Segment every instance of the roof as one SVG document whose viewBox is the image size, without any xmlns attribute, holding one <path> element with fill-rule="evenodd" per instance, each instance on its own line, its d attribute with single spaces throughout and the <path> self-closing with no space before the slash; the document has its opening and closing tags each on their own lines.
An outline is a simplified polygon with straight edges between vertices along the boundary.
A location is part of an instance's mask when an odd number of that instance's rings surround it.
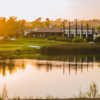
<svg viewBox="0 0 100 100">
<path fill-rule="evenodd" d="M 87 28 L 86 24 L 85 27 L 83 24 L 83 26 L 79 24 L 77 25 L 77 29 L 82 29 L 80 28 L 87 29 Z M 70 29 L 76 29 L 76 25 L 74 24 L 72 25 L 70 25 Z M 69 29 L 69 25 L 68 26 L 67 24 L 66 29 Z M 88 29 L 92 29 L 92 27 L 88 27 Z"/>
<path fill-rule="evenodd" d="M 63 29 L 61 28 L 51 28 L 43 27 L 45 28 L 40 27 L 42 28 L 29 29 L 25 29 L 24 31 L 29 33 L 32 32 L 63 32 Z"/>
<path fill-rule="evenodd" d="M 63 32 L 63 29 L 61 28 L 48 28 L 44 27 L 46 28 L 36 28 L 32 31 L 37 32 Z"/>
</svg>

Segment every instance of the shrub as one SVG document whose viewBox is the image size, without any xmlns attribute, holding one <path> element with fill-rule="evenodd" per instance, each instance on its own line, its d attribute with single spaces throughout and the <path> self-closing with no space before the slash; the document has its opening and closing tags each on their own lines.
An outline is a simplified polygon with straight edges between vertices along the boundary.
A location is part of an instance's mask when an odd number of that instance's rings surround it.
<svg viewBox="0 0 100 100">
<path fill-rule="evenodd" d="M 58 41 L 64 41 L 65 39 L 65 37 L 61 36 L 57 36 L 56 39 Z"/>
<path fill-rule="evenodd" d="M 100 42 L 100 36 L 97 36 L 94 41 L 96 42 Z"/>
<path fill-rule="evenodd" d="M 66 40 L 66 42 L 72 42 L 72 39 L 67 37 Z"/>
<path fill-rule="evenodd" d="M 98 89 L 96 84 L 93 82 L 92 81 L 92 85 L 91 83 L 88 90 L 86 93 L 82 93 L 80 90 L 79 97 L 77 98 L 95 98 L 99 97 Z"/>
<path fill-rule="evenodd" d="M 65 39 L 65 37 L 61 36 L 48 36 L 48 40 L 53 40 L 60 41 L 64 41 Z"/>
<path fill-rule="evenodd" d="M 85 41 L 87 40 L 82 37 L 76 36 L 78 37 L 74 37 L 72 40 L 72 42 L 87 42 Z"/>
<path fill-rule="evenodd" d="M 54 36 L 48 36 L 48 40 L 55 40 L 57 38 Z"/>
</svg>

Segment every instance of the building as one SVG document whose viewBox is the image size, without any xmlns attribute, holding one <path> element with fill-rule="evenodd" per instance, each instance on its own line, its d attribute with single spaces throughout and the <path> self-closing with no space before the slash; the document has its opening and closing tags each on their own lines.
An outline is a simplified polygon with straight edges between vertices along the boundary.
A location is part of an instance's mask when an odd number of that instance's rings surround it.
<svg viewBox="0 0 100 100">
<path fill-rule="evenodd" d="M 72 25 L 68 24 L 70 25 L 65 28 L 65 33 L 68 38 L 75 38 L 73 37 L 79 36 L 80 38 L 84 38 L 89 40 L 93 40 L 94 34 L 95 34 L 95 30 L 87 25 L 88 26 L 78 25 Z"/>
<path fill-rule="evenodd" d="M 24 32 L 24 36 L 28 37 L 39 38 L 47 38 L 49 36 L 63 36 L 64 35 L 63 30 L 64 29 L 58 28 L 49 28 L 45 27 L 43 28 L 42 26 L 41 28 L 29 29 L 25 30 Z"/>
<path fill-rule="evenodd" d="M 85 25 L 81 24 L 76 24 L 78 23 L 74 24 L 71 24 L 69 21 L 69 24 L 67 26 L 63 23 L 62 27 L 63 26 L 62 28 L 45 27 L 43 27 L 32 29 L 27 29 L 24 31 L 24 35 L 25 37 L 34 38 L 48 38 L 50 36 L 60 37 L 64 37 L 65 39 L 65 40 L 69 38 L 70 39 L 72 39 L 77 36 L 81 38 L 87 39 L 88 41 L 92 41 L 98 36 L 100 36 L 100 31 L 96 30 L 92 27 L 91 27 L 87 24 Z"/>
</svg>

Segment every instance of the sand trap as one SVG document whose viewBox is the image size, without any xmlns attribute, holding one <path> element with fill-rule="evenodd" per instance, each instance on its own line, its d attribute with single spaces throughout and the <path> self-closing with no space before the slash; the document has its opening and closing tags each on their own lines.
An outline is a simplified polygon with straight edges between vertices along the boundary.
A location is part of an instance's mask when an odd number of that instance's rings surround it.
<svg viewBox="0 0 100 100">
<path fill-rule="evenodd" d="M 39 48 L 40 48 L 40 46 L 28 45 L 28 47 Z"/>
<path fill-rule="evenodd" d="M 10 40 L 14 41 L 15 40 L 17 39 L 15 38 L 10 38 Z"/>
</svg>

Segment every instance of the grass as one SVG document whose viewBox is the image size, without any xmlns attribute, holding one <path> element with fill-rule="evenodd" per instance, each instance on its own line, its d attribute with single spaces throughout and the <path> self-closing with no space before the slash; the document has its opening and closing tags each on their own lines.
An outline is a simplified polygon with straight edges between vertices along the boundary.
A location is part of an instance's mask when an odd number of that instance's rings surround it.
<svg viewBox="0 0 100 100">
<path fill-rule="evenodd" d="M 39 97 L 35 99 L 30 98 L 20 99 L 22 98 L 18 98 L 8 99 L 11 100 L 100 100 L 100 98 L 66 98 L 68 99 L 64 98 L 53 98 L 55 97 L 51 98 L 52 97 L 48 98 L 48 97 L 45 99 L 41 97 Z"/>
<path fill-rule="evenodd" d="M 46 59 L 48 54 L 52 55 L 50 54 L 60 55 L 65 54 L 63 55 L 68 54 L 75 54 L 79 53 L 80 54 L 92 51 L 94 51 L 90 53 L 96 53 L 97 55 L 100 50 L 100 45 L 98 44 L 82 43 L 77 43 L 62 41 L 57 41 L 44 39 L 30 38 L 18 38 L 18 39 L 13 41 L 11 40 L 0 40 L 0 56 L 6 58 L 38 58 L 38 59 L 46 57 Z M 28 45 L 40 46 L 41 47 L 40 49 L 38 48 L 28 47 Z"/>
<path fill-rule="evenodd" d="M 2 56 L 4 58 L 35 58 L 33 57 L 38 58 L 40 57 L 40 49 L 36 48 L 28 47 L 28 45 L 41 46 L 41 47 L 45 46 L 54 45 L 56 42 L 56 44 L 60 44 L 63 42 L 56 41 L 58 42 L 54 41 L 45 39 L 35 39 L 31 38 L 33 39 L 29 38 L 31 39 L 22 38 L 18 38 L 18 39 L 13 41 L 11 40 L 4 40 L 0 41 L 0 56 Z"/>
<path fill-rule="evenodd" d="M 31 45 L 38 46 L 36 45 L 41 46 L 47 46 L 57 44 L 63 44 L 61 43 L 65 44 L 65 42 L 56 41 L 44 39 L 28 39 L 24 38 L 20 38 L 14 41 L 10 40 L 4 40 L 0 41 L 0 51 L 3 51 L 1 50 L 5 51 L 9 50 L 7 51 L 11 51 L 15 50 L 20 49 L 20 50 L 26 48 L 24 49 L 28 48 L 29 49 L 27 46 L 27 45 Z"/>
<path fill-rule="evenodd" d="M 56 98 L 58 99 L 54 98 L 50 98 L 44 99 L 41 98 L 37 99 L 10 99 L 13 100 L 100 100 L 100 98 L 89 98 L 91 99 L 87 98 L 78 98 L 68 99 L 64 99 Z"/>
<path fill-rule="evenodd" d="M 57 54 L 99 54 L 100 52 L 100 44 L 96 44 L 82 43 L 68 43 L 64 44 L 60 44 L 62 45 L 58 44 L 47 46 L 45 46 L 41 48 L 41 53 L 44 54 L 51 54 L 49 55 L 54 54 L 52 55 Z"/>
</svg>

